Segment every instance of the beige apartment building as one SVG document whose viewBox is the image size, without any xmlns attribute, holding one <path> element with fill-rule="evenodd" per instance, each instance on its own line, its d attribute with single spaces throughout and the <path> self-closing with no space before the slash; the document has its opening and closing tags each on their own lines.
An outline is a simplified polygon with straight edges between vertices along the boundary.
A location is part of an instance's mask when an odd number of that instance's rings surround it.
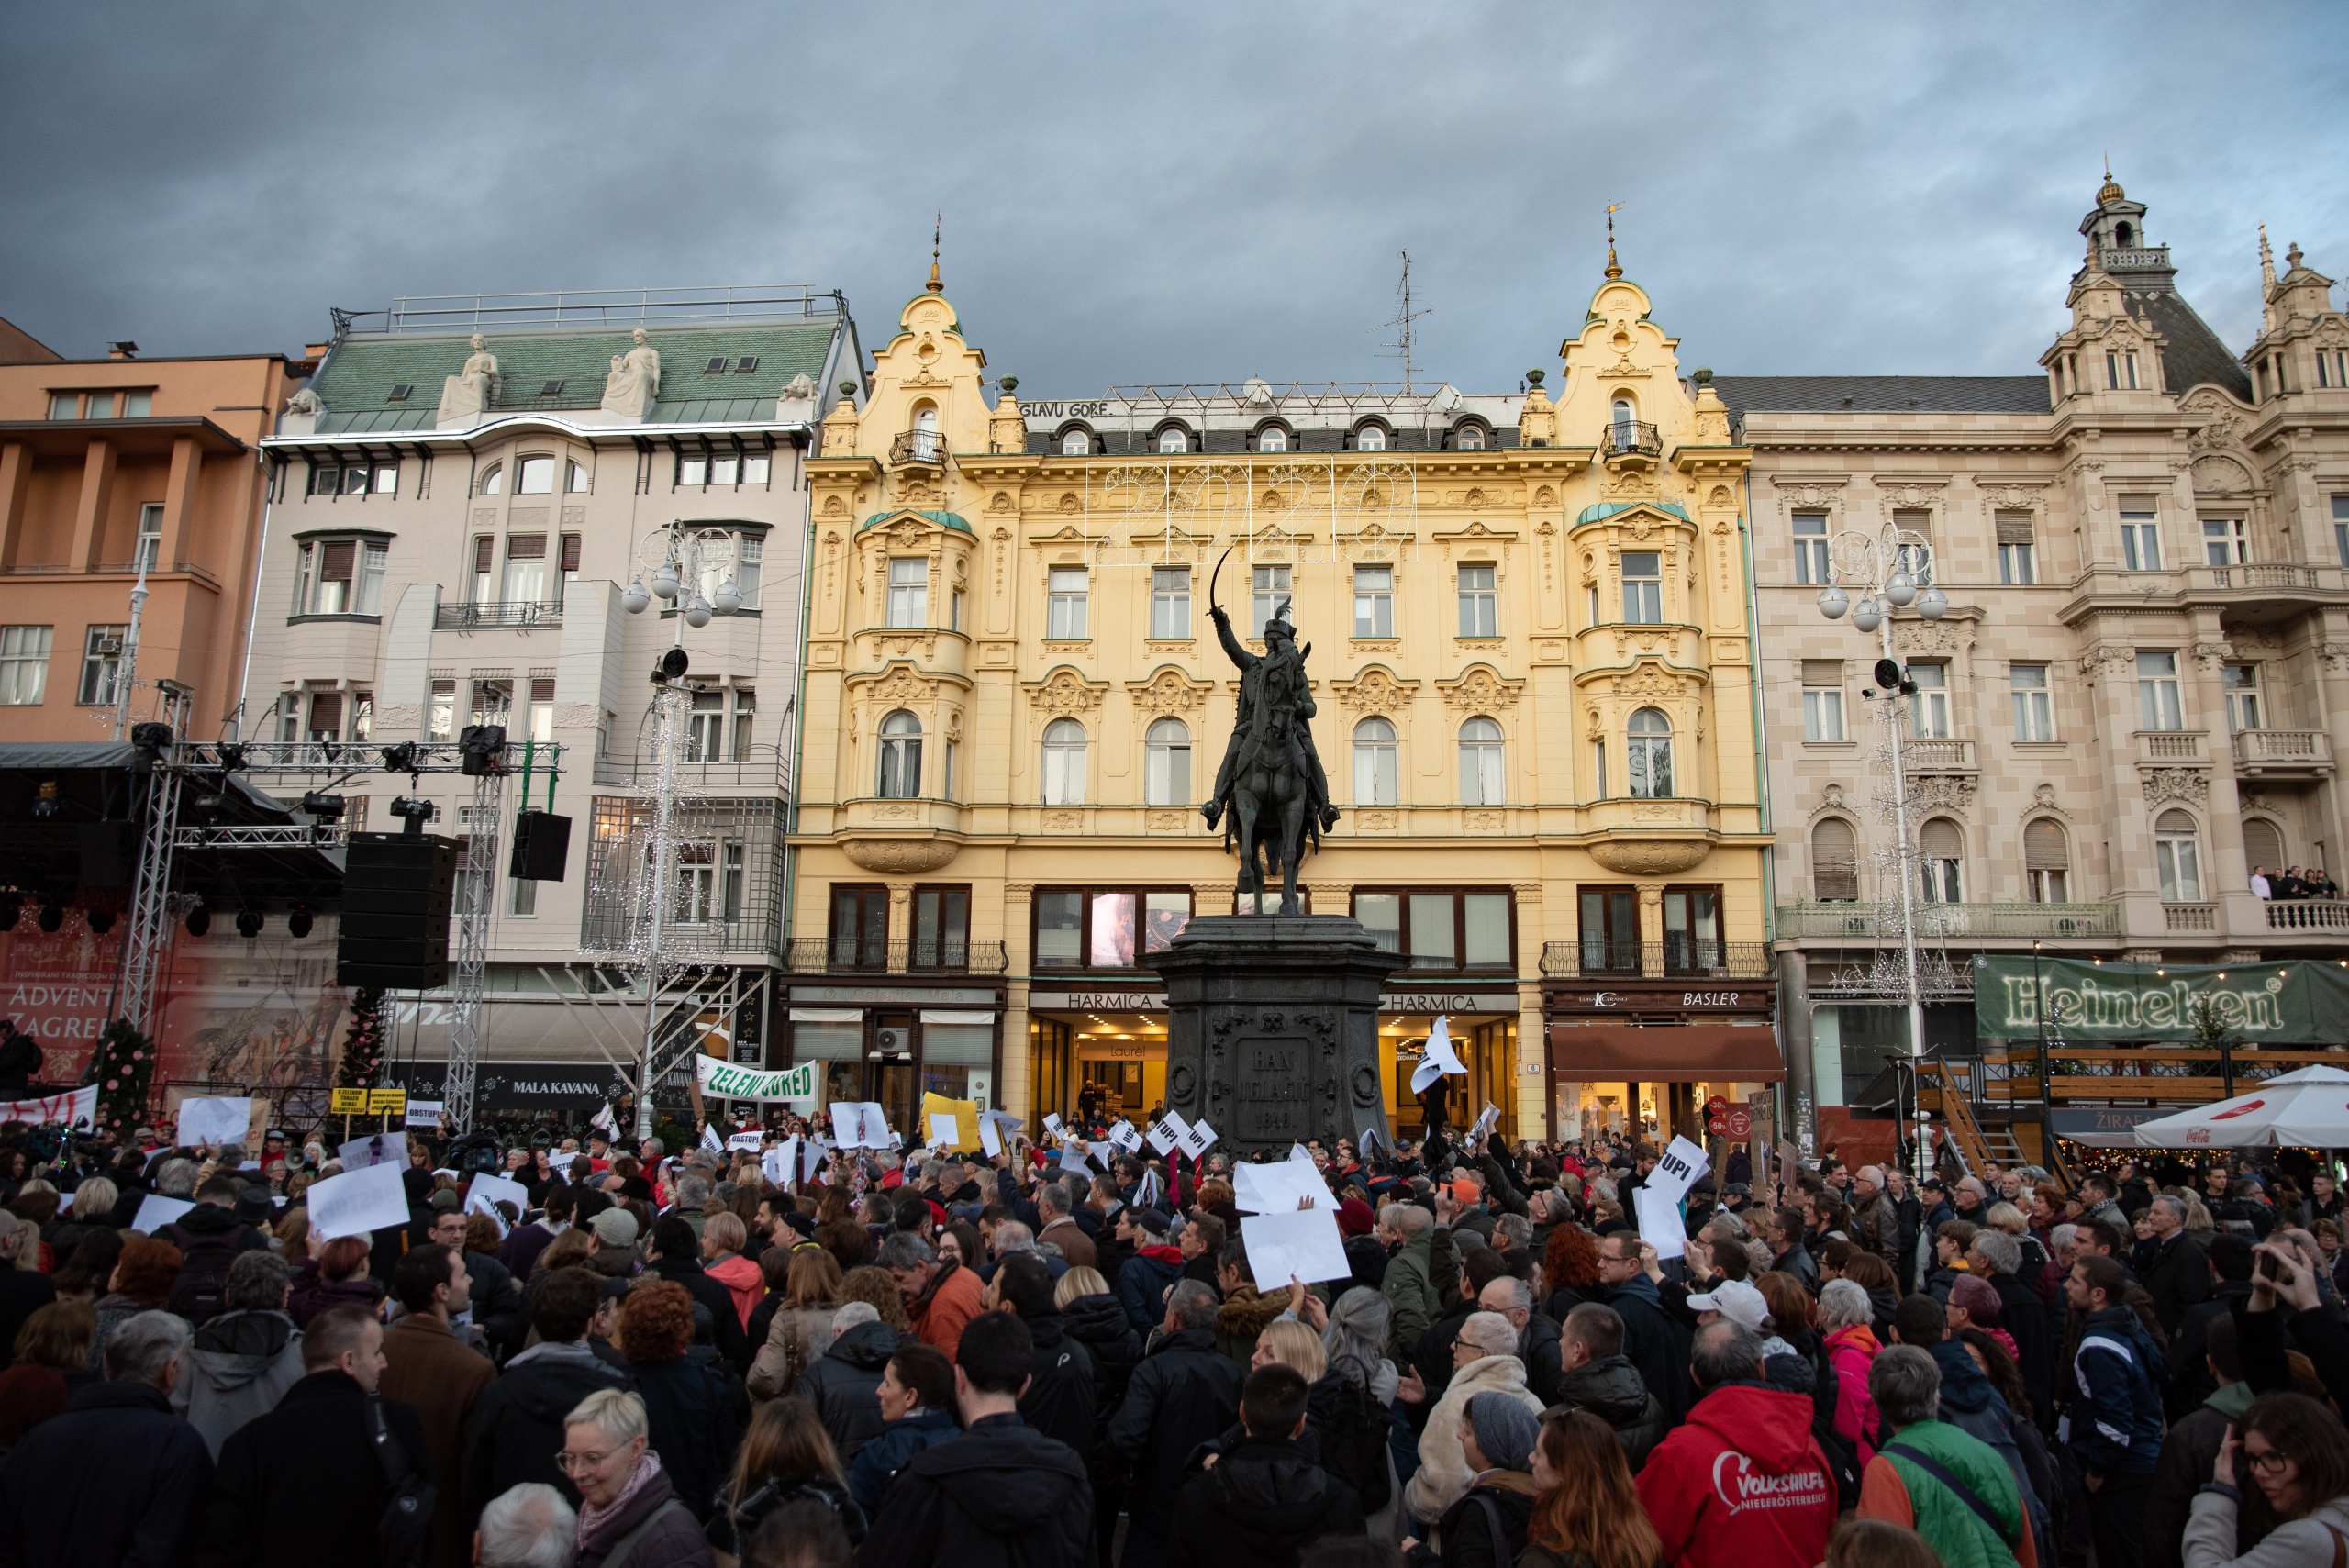
<svg viewBox="0 0 2349 1568">
<path fill-rule="evenodd" d="M 1910 681 L 1911 884 L 1927 939 L 1928 1046 L 1962 1057 L 1976 1049 L 1967 960 L 1985 952 L 2205 963 L 2349 953 L 2349 902 L 2260 900 L 2251 870 L 2349 865 L 2349 828 L 2336 765 L 2349 741 L 2349 324 L 2295 246 L 2279 275 L 2261 235 L 2262 332 L 2240 355 L 2229 350 L 2177 292 L 2170 254 L 2146 229 L 2146 208 L 2109 178 L 2081 224 L 2087 256 L 2069 285 L 2070 325 L 2040 357 L 2041 374 L 2000 377 L 1733 377 L 1715 382 L 1753 451 L 1752 508 L 1774 851 L 1775 938 L 1790 1089 L 1804 1133 L 1831 1142 L 1854 1103 L 1880 1098 L 1883 1065 L 1909 1047 L 1907 1019 L 1883 978 L 1902 871 L 1883 803 L 1890 781 L 1874 675 L 1878 641 L 1818 609 L 1837 533 L 1897 526 L 1926 540 L 1930 575 L 1952 606 L 1937 623 L 1896 613 L 1893 643 Z"/>
<path fill-rule="evenodd" d="M 694 966 L 706 1006 L 685 1013 L 745 1061 L 763 1054 L 790 887 L 785 852 L 802 633 L 807 450 L 841 383 L 858 384 L 860 355 L 844 299 L 798 289 L 404 300 L 384 313 L 341 317 L 316 371 L 264 441 L 269 496 L 242 737 L 280 746 L 348 802 L 346 828 L 396 832 L 395 797 L 430 801 L 435 834 L 499 833 L 488 885 L 458 894 L 486 902 L 488 929 L 481 1109 L 583 1114 L 635 1074 L 644 1009 L 621 962 L 644 945 L 641 862 L 656 772 L 649 678 L 661 653 L 681 645 L 695 685 L 674 787 L 683 802 L 663 954 Z M 484 724 L 505 727 L 511 773 L 479 823 L 471 777 L 385 772 L 383 750 L 401 742 L 452 740 Z M 571 818 L 570 855 L 560 882 L 508 875 L 515 813 L 525 806 Z M 397 999 L 395 1053 L 427 1064 L 411 1085 L 429 1095 L 451 1032 L 449 995 Z M 324 920 L 277 965 L 299 984 L 332 983 L 334 923 Z M 685 550 L 678 595 L 628 610 L 629 586 L 650 583 Z"/>
<path fill-rule="evenodd" d="M 903 1127 L 925 1090 L 1002 1106 L 1032 1120 L 1091 1105 L 1139 1118 L 1163 1096 L 1167 996 L 1149 961 L 1195 915 L 1233 912 L 1238 862 L 1201 816 L 1233 725 L 1238 673 L 1208 614 L 1212 594 L 1252 651 L 1273 616 L 1297 628 L 1319 712 L 1311 726 L 1340 820 L 1302 866 L 1308 911 L 1353 916 L 1402 960 L 1384 994 L 1382 1079 L 1391 1118 L 1419 1127 L 1408 1083 L 1439 1015 L 1467 1063 L 1466 1116 L 1490 1104 L 1525 1137 L 1649 1121 L 1690 1129 L 1707 1095 L 1746 1095 L 1779 1075 L 1765 930 L 1765 848 L 1742 513 L 1745 462 L 1719 396 L 1682 378 L 1674 340 L 1611 256 L 1548 372 L 1511 394 L 1467 394 L 1444 384 L 1119 387 L 1099 397 L 1018 399 L 1012 375 L 995 379 L 934 273 L 876 353 L 870 399 L 832 408 L 811 463 L 810 616 L 785 1046 L 789 1061 L 822 1062 L 828 1095 L 882 1101 Z"/>
</svg>

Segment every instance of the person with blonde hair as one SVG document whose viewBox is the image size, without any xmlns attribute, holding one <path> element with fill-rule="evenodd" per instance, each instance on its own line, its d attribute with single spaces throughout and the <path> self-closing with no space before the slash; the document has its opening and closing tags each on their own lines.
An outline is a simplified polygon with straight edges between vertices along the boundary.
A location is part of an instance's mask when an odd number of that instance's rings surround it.
<svg viewBox="0 0 2349 1568">
<path fill-rule="evenodd" d="M 765 1400 L 791 1391 L 800 1374 L 826 1347 L 817 1340 L 829 1338 L 832 1315 L 841 1304 L 842 1272 L 835 1256 L 818 1247 L 799 1247 L 786 1253 L 772 1248 L 763 1259 L 787 1259 L 783 1285 L 765 1336 L 745 1381 L 752 1397 Z"/>
<path fill-rule="evenodd" d="M 693 1511 L 679 1500 L 667 1473 L 649 1446 L 649 1419 L 644 1400 L 633 1392 L 607 1388 L 589 1395 L 568 1414 L 559 1466 L 579 1490 L 576 1568 L 604 1568 L 623 1540 L 630 1540 L 624 1568 L 716 1568 L 708 1546 Z"/>
</svg>

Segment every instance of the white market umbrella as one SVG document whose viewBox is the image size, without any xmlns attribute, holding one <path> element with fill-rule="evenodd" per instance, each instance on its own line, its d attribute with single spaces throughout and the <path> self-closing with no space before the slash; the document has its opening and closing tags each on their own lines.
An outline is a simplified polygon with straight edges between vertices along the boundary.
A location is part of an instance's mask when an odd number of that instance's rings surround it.
<svg viewBox="0 0 2349 1568">
<path fill-rule="evenodd" d="M 2144 1147 L 2169 1148 L 2238 1147 L 2337 1147 L 2349 1145 L 2349 1070 L 2311 1065 L 2261 1082 L 2254 1089 L 2233 1098 L 2141 1123 L 2133 1129 L 2135 1143 Z"/>
</svg>

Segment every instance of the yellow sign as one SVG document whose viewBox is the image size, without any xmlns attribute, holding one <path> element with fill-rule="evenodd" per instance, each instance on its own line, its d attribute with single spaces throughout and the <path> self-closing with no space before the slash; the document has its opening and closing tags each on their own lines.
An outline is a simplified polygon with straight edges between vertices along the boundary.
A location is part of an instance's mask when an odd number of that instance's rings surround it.
<svg viewBox="0 0 2349 1568">
<path fill-rule="evenodd" d="M 922 1103 L 922 1124 L 917 1130 L 916 1141 L 933 1145 L 942 1151 L 979 1152 L 982 1147 L 977 1129 L 978 1106 L 975 1101 L 953 1099 L 925 1091 Z M 946 1136 L 950 1121 L 952 1125 L 952 1138 Z"/>
<path fill-rule="evenodd" d="M 368 1092 L 367 1114 L 404 1114 L 406 1107 L 406 1091 L 396 1088 L 377 1088 Z"/>
<path fill-rule="evenodd" d="M 330 1096 L 330 1115 L 359 1115 L 366 1113 L 369 1091 L 363 1088 L 333 1088 Z"/>
</svg>

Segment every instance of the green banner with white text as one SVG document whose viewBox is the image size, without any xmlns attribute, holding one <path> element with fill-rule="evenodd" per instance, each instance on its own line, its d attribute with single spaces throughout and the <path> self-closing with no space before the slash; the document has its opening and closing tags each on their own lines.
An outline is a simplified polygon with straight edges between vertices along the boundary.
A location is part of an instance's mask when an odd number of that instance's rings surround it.
<svg viewBox="0 0 2349 1568">
<path fill-rule="evenodd" d="M 2270 962 L 2234 965 L 2148 965 L 2064 958 L 1983 955 L 1973 960 L 1977 1034 L 2011 1040 L 2037 1039 L 2042 1031 L 2068 1042 L 2201 1042 L 2205 1018 L 2229 1043 L 2283 1046 L 2349 1044 L 2349 969 L 2335 962 Z"/>
<path fill-rule="evenodd" d="M 811 1062 L 783 1071 L 763 1071 L 737 1067 L 706 1055 L 698 1059 L 699 1084 L 703 1093 L 712 1097 L 769 1101 L 813 1101 L 817 1096 L 817 1064 Z"/>
</svg>

